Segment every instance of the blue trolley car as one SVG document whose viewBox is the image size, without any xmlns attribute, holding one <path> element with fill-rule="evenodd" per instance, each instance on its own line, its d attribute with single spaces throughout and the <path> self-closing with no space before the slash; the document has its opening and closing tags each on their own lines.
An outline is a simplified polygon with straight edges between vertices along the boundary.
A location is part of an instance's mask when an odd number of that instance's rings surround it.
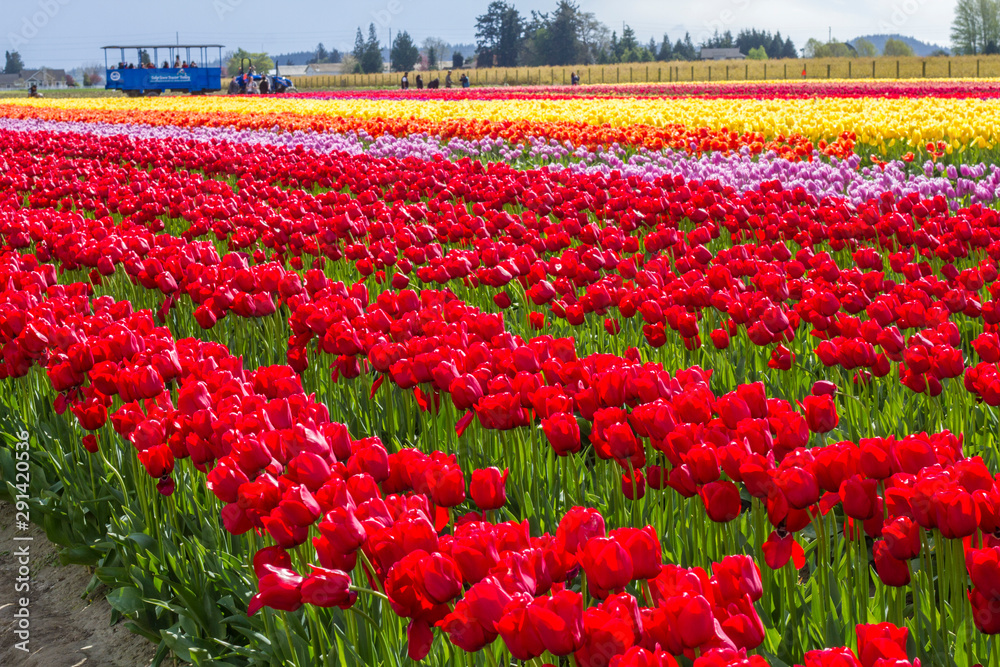
<svg viewBox="0 0 1000 667">
<path fill-rule="evenodd" d="M 221 91 L 221 79 L 222 45 L 211 44 L 207 45 L 164 45 L 104 46 L 106 68 L 106 90 L 122 90 L 126 95 L 134 97 L 160 94 L 164 91 L 188 92 L 192 94 L 203 94 Z M 109 51 L 114 55 L 116 50 L 121 54 L 117 65 L 109 62 Z M 207 66 L 210 55 L 217 55 L 218 66 Z M 150 59 L 148 66 L 141 64 L 144 51 Z M 136 55 L 134 61 L 128 61 L 133 49 Z M 159 59 L 162 53 L 168 56 L 161 64 Z M 182 58 L 187 67 L 178 66 Z M 192 52 L 197 59 L 192 60 Z"/>
</svg>

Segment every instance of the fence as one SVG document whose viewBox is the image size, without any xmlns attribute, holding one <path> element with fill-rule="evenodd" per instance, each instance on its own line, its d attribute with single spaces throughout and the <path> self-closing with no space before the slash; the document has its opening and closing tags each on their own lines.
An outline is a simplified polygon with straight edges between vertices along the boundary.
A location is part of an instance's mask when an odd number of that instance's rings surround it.
<svg viewBox="0 0 1000 667">
<path fill-rule="evenodd" d="M 1000 77 L 1000 56 L 964 56 L 960 57 L 852 58 L 802 59 L 751 61 L 658 62 L 600 66 L 472 69 L 462 70 L 470 79 L 473 86 L 569 85 L 572 72 L 579 74 L 582 84 L 597 84 L 785 80 L 801 80 L 803 68 L 807 79 L 985 78 Z M 319 76 L 294 77 L 296 87 L 302 90 L 325 90 L 341 88 L 398 88 L 401 73 L 378 73 Z M 426 83 L 438 77 L 443 88 L 447 70 L 420 72 Z M 453 74 L 454 86 L 459 87 L 459 74 L 457 70 Z M 415 75 L 411 71 L 410 81 L 413 88 Z"/>
</svg>

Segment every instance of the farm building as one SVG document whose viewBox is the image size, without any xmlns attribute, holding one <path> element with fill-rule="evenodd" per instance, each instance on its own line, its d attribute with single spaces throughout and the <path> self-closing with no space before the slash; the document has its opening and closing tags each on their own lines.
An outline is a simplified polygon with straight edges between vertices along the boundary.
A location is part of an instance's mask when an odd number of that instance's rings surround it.
<svg viewBox="0 0 1000 667">
<path fill-rule="evenodd" d="M 700 50 L 700 60 L 742 60 L 747 57 L 737 48 L 704 48 Z"/>
</svg>

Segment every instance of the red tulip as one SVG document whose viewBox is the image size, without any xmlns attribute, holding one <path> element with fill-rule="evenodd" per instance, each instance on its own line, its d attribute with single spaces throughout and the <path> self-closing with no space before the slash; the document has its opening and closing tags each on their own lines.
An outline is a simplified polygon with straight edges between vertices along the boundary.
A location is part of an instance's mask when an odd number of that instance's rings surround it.
<svg viewBox="0 0 1000 667">
<path fill-rule="evenodd" d="M 871 625 L 857 625 L 858 657 L 863 667 L 874 667 L 879 660 L 908 660 L 906 649 L 906 642 L 908 634 L 908 628 L 899 628 L 889 623 L 882 623 Z"/>
<path fill-rule="evenodd" d="M 720 523 L 727 523 L 737 518 L 741 512 L 742 506 L 739 490 L 731 481 L 715 481 L 704 486 L 701 491 L 701 495 L 707 514 L 711 520 Z"/>
<path fill-rule="evenodd" d="M 351 581 L 350 576 L 341 571 L 326 569 L 310 565 L 313 571 L 301 584 L 302 602 L 323 607 L 331 607 L 335 606 L 346 609 L 353 605 L 357 597 L 357 593 L 350 590 Z"/>
<path fill-rule="evenodd" d="M 580 555 L 580 562 L 587 576 L 588 586 L 595 597 L 606 597 L 606 592 L 620 590 L 633 579 L 634 569 L 630 554 L 616 539 L 605 537 L 594 537 L 587 542 Z"/>
<path fill-rule="evenodd" d="M 859 475 L 854 475 L 844 480 L 839 489 L 839 496 L 846 515 L 852 518 L 864 521 L 875 516 L 878 505 L 877 501 L 876 486 L 877 482 L 873 479 L 864 479 Z"/>
<path fill-rule="evenodd" d="M 498 468 L 492 467 L 484 469 L 478 469 L 473 472 L 469 489 L 471 497 L 478 507 L 483 510 L 493 510 L 498 509 L 506 503 L 506 494 L 505 485 L 508 474 L 507 468 L 502 473 Z"/>
<path fill-rule="evenodd" d="M 303 578 L 292 570 L 287 568 L 268 565 L 263 568 L 265 572 L 259 581 L 259 592 L 252 597 L 247 613 L 252 616 L 260 609 L 265 606 L 284 611 L 296 611 L 302 604 L 302 595 L 301 590 Z"/>
<path fill-rule="evenodd" d="M 829 395 L 811 395 L 805 397 L 801 403 L 809 430 L 815 433 L 826 433 L 836 428 L 839 419 L 833 398 Z"/>
<path fill-rule="evenodd" d="M 896 559 L 890 552 L 885 541 L 877 540 L 874 544 L 873 551 L 876 571 L 879 577 L 885 585 L 893 587 L 901 587 L 909 584 L 911 577 L 908 561 Z"/>
<path fill-rule="evenodd" d="M 539 597 L 527 606 L 527 615 L 545 650 L 556 656 L 567 656 L 581 649 L 584 641 L 583 636 L 584 625 L 582 596 L 578 593 L 563 589 L 549 597 Z"/>
<path fill-rule="evenodd" d="M 795 569 L 800 569 L 805 566 L 805 558 L 803 548 L 795 541 L 793 533 L 786 533 L 783 537 L 776 531 L 771 534 L 762 546 L 766 564 L 772 569 L 776 570 L 782 568 L 792 559 Z"/>
<path fill-rule="evenodd" d="M 883 528 L 882 532 L 888 553 L 898 560 L 906 561 L 916 557 L 920 552 L 921 546 L 919 530 L 919 526 L 908 517 L 900 516 L 886 524 Z"/>
<path fill-rule="evenodd" d="M 550 444 L 557 455 L 564 456 L 578 452 L 581 448 L 580 429 L 576 419 L 572 414 L 564 413 L 557 413 L 546 419 L 542 419 L 542 428 Z"/>
<path fill-rule="evenodd" d="M 650 525 L 642 529 L 630 528 L 623 528 L 611 531 L 610 537 L 622 545 L 629 555 L 633 566 L 633 580 L 652 579 L 658 576 L 662 567 L 662 551 L 660 543 L 655 531 Z"/>
</svg>

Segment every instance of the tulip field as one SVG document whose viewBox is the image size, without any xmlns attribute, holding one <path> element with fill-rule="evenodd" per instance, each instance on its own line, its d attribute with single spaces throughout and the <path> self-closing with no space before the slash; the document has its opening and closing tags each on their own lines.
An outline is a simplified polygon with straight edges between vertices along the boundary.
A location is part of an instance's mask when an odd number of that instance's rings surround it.
<svg viewBox="0 0 1000 667">
<path fill-rule="evenodd" d="M 70 562 L 89 566 L 119 620 L 160 646 L 156 656 L 198 665 L 681 667 L 967 667 L 1000 664 L 1000 188 L 1000 84 L 993 81 L 835 81 L 310 93 L 281 97 L 1 99 L 0 121 L 0 478 Z"/>
</svg>

